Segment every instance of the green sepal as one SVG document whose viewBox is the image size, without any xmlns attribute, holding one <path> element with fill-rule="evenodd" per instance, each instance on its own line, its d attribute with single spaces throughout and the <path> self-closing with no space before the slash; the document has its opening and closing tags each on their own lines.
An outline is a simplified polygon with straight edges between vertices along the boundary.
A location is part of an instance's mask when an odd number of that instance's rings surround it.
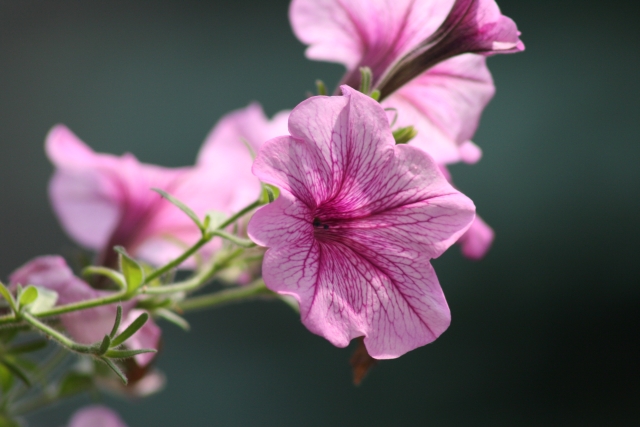
<svg viewBox="0 0 640 427">
<path fill-rule="evenodd" d="M 393 132 L 393 134 L 396 144 L 406 144 L 417 135 L 416 129 L 412 126 L 403 127 L 398 129 Z"/>
<path fill-rule="evenodd" d="M 111 347 L 116 347 L 122 344 L 133 335 L 145 324 L 149 317 L 147 312 L 141 314 L 119 335 L 114 338 L 111 343 Z"/>
<path fill-rule="evenodd" d="M 326 96 L 328 92 L 325 84 L 323 81 L 318 79 L 318 80 L 315 81 L 317 91 L 317 95 L 324 96 Z"/>
<path fill-rule="evenodd" d="M 182 202 L 161 189 L 156 188 L 152 188 L 152 190 L 158 193 L 183 212 L 196 224 L 199 229 L 203 232 L 206 230 L 200 220 L 193 210 L 192 210 Z"/>
<path fill-rule="evenodd" d="M 121 359 L 130 358 L 139 354 L 150 353 L 155 353 L 158 351 L 154 349 L 138 349 L 136 350 L 110 350 L 106 352 L 104 356 L 109 358 L 116 359 Z"/>
<path fill-rule="evenodd" d="M 104 267 L 94 266 L 86 266 L 82 271 L 82 275 L 85 279 L 93 275 L 99 275 L 104 276 L 112 280 L 120 289 L 125 290 L 127 289 L 127 283 L 125 277 L 119 272 L 115 270 Z"/>
<path fill-rule="evenodd" d="M 34 286 L 30 285 L 28 287 L 24 289 L 20 296 L 19 301 L 20 306 L 23 307 L 34 302 L 38 297 L 38 291 Z"/>
<path fill-rule="evenodd" d="M 378 89 L 376 89 L 371 92 L 370 97 L 376 101 L 379 101 L 381 93 Z"/>
<path fill-rule="evenodd" d="M 98 349 L 98 353 L 99 355 L 103 355 L 108 352 L 111 346 L 112 341 L 110 336 L 109 335 L 105 335 Z"/>
<path fill-rule="evenodd" d="M 99 359 L 103 362 L 120 378 L 122 382 L 126 385 L 128 384 L 128 380 L 127 378 L 120 368 L 111 360 L 105 357 L 100 357 Z"/>
<path fill-rule="evenodd" d="M 8 303 L 14 313 L 17 313 L 18 309 L 16 301 L 13 296 L 12 294 L 6 286 L 1 282 L 0 283 L 0 293 Z"/>
<path fill-rule="evenodd" d="M 272 202 L 279 197 L 280 193 L 279 188 L 269 184 L 262 183 L 262 187 L 261 204 L 267 204 Z"/>
<path fill-rule="evenodd" d="M 360 67 L 361 78 L 361 82 L 359 91 L 367 95 L 371 92 L 372 75 L 372 70 L 368 67 Z"/>
<path fill-rule="evenodd" d="M 123 247 L 117 246 L 113 249 L 120 254 L 119 255 L 120 269 L 126 281 L 128 294 L 132 294 L 144 283 L 145 279 L 144 271 L 140 264 L 128 255 Z"/>
</svg>

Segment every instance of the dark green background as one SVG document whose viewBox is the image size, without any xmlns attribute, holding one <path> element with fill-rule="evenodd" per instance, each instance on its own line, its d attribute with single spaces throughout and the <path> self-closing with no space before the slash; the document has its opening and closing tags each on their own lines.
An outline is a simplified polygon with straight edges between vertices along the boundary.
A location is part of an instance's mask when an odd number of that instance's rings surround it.
<svg viewBox="0 0 640 427">
<path fill-rule="evenodd" d="M 502 11 L 517 21 L 527 47 L 526 53 L 492 58 L 489 62 L 499 91 L 485 113 L 475 140 L 486 153 L 479 165 L 453 167 L 457 185 L 474 199 L 482 216 L 495 228 L 498 237 L 488 257 L 479 264 L 462 259 L 456 247 L 434 262 L 453 313 L 453 325 L 438 341 L 395 360 L 381 363 L 359 388 L 351 385 L 348 361 L 351 351 L 334 348 L 326 341 L 307 332 L 291 310 L 278 302 L 237 305 L 188 316 L 194 330 L 187 334 L 165 323 L 165 347 L 157 363 L 169 376 L 169 388 L 156 396 L 134 403 L 108 398 L 131 426 L 357 426 L 625 426 L 640 425 L 640 291 L 639 287 L 640 129 L 640 12 L 632 1 L 501 0 Z M 46 185 L 52 170 L 43 153 L 44 135 L 54 123 L 64 122 L 95 149 L 119 154 L 129 150 L 146 162 L 174 166 L 191 164 L 201 142 L 216 120 L 228 111 L 258 99 L 270 114 L 296 105 L 318 77 L 335 85 L 342 72 L 339 66 L 305 61 L 302 46 L 292 35 L 287 18 L 287 1 L 235 2 L 58 1 L 0 0 L 0 275 L 4 278 L 22 263 L 39 254 L 70 253 L 73 246 L 60 229 L 47 202 Z M 30 417 L 32 427 L 64 424 L 74 408 L 88 400 L 77 400 Z"/>
</svg>

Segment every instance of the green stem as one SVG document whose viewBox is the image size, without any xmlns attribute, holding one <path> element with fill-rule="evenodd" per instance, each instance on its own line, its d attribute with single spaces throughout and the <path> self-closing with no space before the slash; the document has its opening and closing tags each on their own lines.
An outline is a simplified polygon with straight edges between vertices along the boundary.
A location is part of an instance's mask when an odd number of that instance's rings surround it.
<svg viewBox="0 0 640 427">
<path fill-rule="evenodd" d="M 178 307 L 184 311 L 190 311 L 212 307 L 231 302 L 235 302 L 266 295 L 273 295 L 273 292 L 267 289 L 262 278 L 246 286 L 241 286 L 206 295 L 199 296 L 188 299 L 178 303 Z"/>
<path fill-rule="evenodd" d="M 209 242 L 213 237 L 218 236 L 228 239 L 240 246 L 247 247 L 251 247 L 250 242 L 231 235 L 223 231 L 227 227 L 242 217 L 262 204 L 259 199 L 230 217 L 215 229 L 203 235 L 201 239 L 180 256 L 147 276 L 143 284 L 147 284 L 171 270 L 177 267 L 198 251 L 203 246 Z"/>
<path fill-rule="evenodd" d="M 155 295 L 162 294 L 193 291 L 203 285 L 213 276 L 218 272 L 226 267 L 228 263 L 243 253 L 243 249 L 237 249 L 221 259 L 215 260 L 208 269 L 206 269 L 187 280 L 169 285 L 154 287 L 149 287 L 143 290 L 143 293 Z"/>
<path fill-rule="evenodd" d="M 203 236 L 200 240 L 180 256 L 147 276 L 146 277 L 143 285 L 151 282 L 164 274 L 177 267 L 193 255 L 203 246 L 209 242 L 213 236 Z"/>
<path fill-rule="evenodd" d="M 91 346 L 79 344 L 52 328 L 38 320 L 29 313 L 24 312 L 20 315 L 25 321 L 34 327 L 57 341 L 64 346 L 73 351 L 88 354 L 94 353 L 95 349 Z"/>
</svg>

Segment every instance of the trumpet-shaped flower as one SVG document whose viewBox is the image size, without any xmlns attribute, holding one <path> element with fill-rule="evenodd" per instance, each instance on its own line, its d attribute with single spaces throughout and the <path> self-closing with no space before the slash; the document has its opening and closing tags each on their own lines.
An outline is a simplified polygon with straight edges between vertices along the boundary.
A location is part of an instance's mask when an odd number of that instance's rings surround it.
<svg viewBox="0 0 640 427">
<path fill-rule="evenodd" d="M 295 33 L 302 42 L 309 45 L 306 54 L 311 59 L 343 63 L 348 70 L 342 82 L 356 88 L 360 80 L 359 68 L 365 66 L 372 69 L 374 86 L 382 91 L 383 107 L 397 109 L 398 127 L 414 125 L 419 133 L 412 143 L 427 151 L 439 163 L 453 163 L 461 160 L 472 163 L 479 159 L 481 152 L 470 140 L 476 130 L 482 111 L 495 92 L 493 83 L 483 55 L 515 52 L 524 48 L 518 37 L 519 33 L 513 21 L 501 14 L 494 0 L 317 0 L 293 0 L 290 10 L 290 19 Z"/>
<path fill-rule="evenodd" d="M 58 294 L 57 305 L 64 305 L 101 297 L 109 295 L 111 292 L 96 290 L 82 280 L 75 276 L 62 257 L 56 256 L 42 256 L 32 260 L 14 272 L 10 277 L 11 286 L 15 287 L 19 284 L 24 286 L 32 285 L 53 290 Z M 90 344 L 100 341 L 112 330 L 116 315 L 116 305 L 107 305 L 68 313 L 61 315 L 61 320 L 68 334 L 76 341 L 82 344 Z M 126 344 L 131 349 L 153 348 L 157 349 L 159 345 L 161 330 L 152 320 L 148 320 L 146 324 L 129 339 Z M 123 304 L 123 321 L 120 326 L 120 333 L 142 312 L 133 308 L 135 301 L 130 301 Z M 135 356 L 136 362 L 141 366 L 147 366 L 156 354 L 144 353 Z"/>
<path fill-rule="evenodd" d="M 90 405 L 79 410 L 74 413 L 69 423 L 68 427 L 127 427 L 119 415 L 109 408 L 101 405 Z"/>
<path fill-rule="evenodd" d="M 336 346 L 345 347 L 352 338 L 363 336 L 369 354 L 378 359 L 393 358 L 436 339 L 450 324 L 450 313 L 440 285 L 428 259 L 439 256 L 464 233 L 473 220 L 475 208 L 471 201 L 451 186 L 428 155 L 415 147 L 395 144 L 385 112 L 377 102 L 347 86 L 342 86 L 344 96 L 310 98 L 296 107 L 289 117 L 289 136 L 275 138 L 263 144 L 252 170 L 260 179 L 281 189 L 281 195 L 276 201 L 258 210 L 249 223 L 249 236 L 259 245 L 268 247 L 263 264 L 263 276 L 267 287 L 281 294 L 292 296 L 299 302 L 302 321 L 311 331 L 324 337 Z"/>
<path fill-rule="evenodd" d="M 487 224 L 480 217 L 476 216 L 476 217 L 468 230 L 457 242 L 461 247 L 462 254 L 466 257 L 473 260 L 478 260 L 484 257 L 492 245 L 495 235 L 493 229 Z"/>
<path fill-rule="evenodd" d="M 150 188 L 160 188 L 183 202 L 201 217 L 208 211 L 213 210 L 231 214 L 257 199 L 260 189 L 259 181 L 251 174 L 251 155 L 243 140 L 256 151 L 262 142 L 286 131 L 286 112 L 280 113 L 270 122 L 256 103 L 222 118 L 202 147 L 196 167 L 168 168 L 140 163 L 131 153 L 120 156 L 95 153 L 63 125 L 55 126 L 47 136 L 46 151 L 56 170 L 50 184 L 50 197 L 55 211 L 64 228 L 72 238 L 85 247 L 98 251 L 103 255 L 100 263 L 114 267 L 116 258 L 111 248 L 116 245 L 123 246 L 132 254 L 156 265 L 162 264 L 179 255 L 186 247 L 195 243 L 200 236 L 200 232 L 187 216 Z M 215 247 L 210 245 L 206 248 L 211 252 Z"/>
</svg>

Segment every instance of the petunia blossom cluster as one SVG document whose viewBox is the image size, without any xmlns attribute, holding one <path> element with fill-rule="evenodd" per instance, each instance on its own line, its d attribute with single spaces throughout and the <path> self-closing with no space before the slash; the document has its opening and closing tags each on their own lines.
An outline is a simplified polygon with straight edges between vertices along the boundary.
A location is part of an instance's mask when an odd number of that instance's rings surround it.
<svg viewBox="0 0 640 427">
<path fill-rule="evenodd" d="M 483 259 L 494 241 L 494 230 L 476 214 L 475 204 L 454 186 L 448 166 L 458 162 L 479 162 L 483 151 L 472 141 L 483 111 L 495 92 L 486 57 L 525 50 L 515 23 L 501 13 L 494 0 L 292 0 L 289 11 L 293 32 L 306 47 L 307 58 L 340 63 L 347 69 L 333 95 L 328 95 L 323 82 L 318 82 L 318 93 L 269 119 L 257 102 L 224 116 L 206 138 L 193 166 L 170 168 L 142 163 L 132 154 L 115 155 L 95 152 L 66 126 L 57 124 L 46 137 L 45 150 L 55 170 L 48 187 L 52 208 L 66 234 L 88 254 L 89 263 L 54 255 L 38 256 L 13 272 L 1 290 L 6 303 L 0 324 L 19 326 L 48 337 L 66 351 L 80 356 L 71 373 L 57 388 L 44 390 L 51 401 L 96 388 L 126 396 L 144 396 L 162 389 L 166 377 L 154 367 L 162 347 L 161 328 L 165 321 L 189 329 L 185 312 L 255 298 L 286 302 L 300 314 L 301 323 L 339 348 L 359 339 L 358 359 L 393 359 L 435 340 L 448 328 L 452 316 L 431 261 L 457 242 L 465 258 Z M 95 405 L 75 413 L 69 426 L 125 426 L 108 408 Z M 363 373 L 372 365 L 367 360 L 353 371 Z M 8 343 L 16 337 L 0 337 Z"/>
</svg>

